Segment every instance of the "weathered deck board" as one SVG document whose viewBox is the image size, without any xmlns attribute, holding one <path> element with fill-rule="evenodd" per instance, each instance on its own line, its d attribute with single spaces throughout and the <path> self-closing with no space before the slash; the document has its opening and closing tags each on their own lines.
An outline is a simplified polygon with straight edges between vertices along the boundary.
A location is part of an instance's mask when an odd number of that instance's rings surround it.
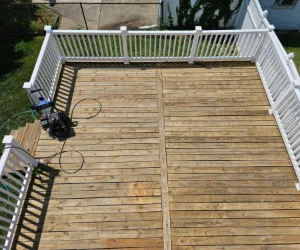
<svg viewBox="0 0 300 250">
<path fill-rule="evenodd" d="M 84 167 L 78 173 L 70 174 L 59 171 L 58 156 L 51 158 L 48 169 L 40 179 L 36 178 L 31 195 L 27 197 L 29 204 L 22 216 L 23 222 L 20 232 L 18 247 L 27 246 L 37 249 L 76 249 L 101 248 L 120 249 L 124 248 L 153 249 L 162 249 L 164 245 L 162 219 L 161 195 L 160 148 L 158 114 L 156 70 L 127 69 L 113 70 L 110 75 L 106 68 L 92 70 L 87 68 L 79 70 L 76 77 L 63 76 L 63 82 L 56 99 L 58 106 L 71 111 L 75 104 L 83 98 L 95 98 L 101 102 L 101 112 L 95 118 L 86 119 L 99 111 L 99 102 L 89 99 L 79 104 L 73 114 L 73 120 L 79 122 L 71 133 L 72 137 L 67 140 L 64 150 L 79 150 L 84 157 Z M 36 153 L 36 157 L 43 157 L 59 152 L 62 146 L 62 142 L 50 139 L 46 133 L 42 132 Z M 69 172 L 74 172 L 81 164 L 81 156 L 74 151 L 65 153 L 62 157 L 62 167 Z M 44 203 L 48 204 L 45 209 L 40 209 Z M 72 72 L 73 68 L 68 67 L 68 71 Z"/>
<path fill-rule="evenodd" d="M 78 123 L 65 145 L 64 150 L 74 150 L 64 154 L 61 161 L 64 170 L 72 172 L 80 167 L 81 157 L 74 151 L 79 150 L 84 157 L 84 167 L 77 173 L 67 174 L 60 170 L 58 155 L 53 157 L 45 171 L 34 177 L 21 218 L 18 238 L 15 244 L 18 249 L 90 249 L 147 250 L 168 249 L 179 250 L 300 249 L 300 195 L 294 187 L 296 178 L 274 118 L 268 114 L 269 104 L 254 64 L 244 62 L 228 63 L 204 63 L 191 66 L 186 64 L 108 65 L 73 65 L 65 66 L 56 100 L 59 107 L 70 112 L 76 103 L 84 98 L 95 98 L 101 102 L 101 112 L 94 118 L 86 119 L 99 111 L 99 104 L 94 100 L 89 99 L 78 105 L 72 116 Z M 61 151 L 63 141 L 53 140 L 43 131 L 36 149 L 36 157 L 44 157 Z"/>
<path fill-rule="evenodd" d="M 264 90 L 258 82 L 256 69 L 252 67 L 243 71 L 231 69 L 227 72 L 211 69 L 212 73 L 204 71 L 169 69 L 163 72 L 166 142 L 168 165 L 168 176 L 172 242 L 172 249 L 181 250 L 194 249 L 297 249 L 299 242 L 300 231 L 296 228 L 300 225 L 299 215 L 300 203 L 300 196 L 295 190 L 293 185 L 296 179 L 276 124 L 273 117 L 267 114 L 268 104 Z M 200 79 L 198 85 L 196 78 Z"/>
</svg>

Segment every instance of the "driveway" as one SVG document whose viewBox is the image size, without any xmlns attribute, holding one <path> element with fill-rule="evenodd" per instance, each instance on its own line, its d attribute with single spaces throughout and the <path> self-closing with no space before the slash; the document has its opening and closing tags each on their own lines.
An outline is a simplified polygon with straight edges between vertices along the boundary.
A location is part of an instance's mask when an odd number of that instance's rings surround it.
<svg viewBox="0 0 300 250">
<path fill-rule="evenodd" d="M 101 0 L 91 0 L 87 1 L 71 0 L 57 0 L 54 7 L 50 7 L 60 14 L 62 17 L 60 25 L 60 29 L 86 29 L 86 26 L 84 18 L 85 17 L 88 29 L 119 29 L 120 26 L 124 25 L 131 29 L 136 29 L 142 26 L 150 26 L 158 24 L 159 16 L 159 5 L 157 4 L 157 0 L 133 0 L 129 1 Z M 33 0 L 34 3 L 46 3 L 50 1 Z M 78 4 L 82 1 L 82 5 Z M 154 3 L 152 4 L 144 4 L 146 3 Z M 73 2 L 79 2 L 77 4 Z"/>
</svg>

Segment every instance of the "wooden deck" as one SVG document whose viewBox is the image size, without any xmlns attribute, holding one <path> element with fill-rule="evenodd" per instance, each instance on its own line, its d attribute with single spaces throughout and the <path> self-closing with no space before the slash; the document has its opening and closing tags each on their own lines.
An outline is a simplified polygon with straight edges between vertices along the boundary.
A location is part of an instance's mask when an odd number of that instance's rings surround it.
<svg viewBox="0 0 300 250">
<path fill-rule="evenodd" d="M 203 63 L 190 66 L 186 64 L 135 64 L 124 66 L 120 64 L 92 65 L 69 65 L 64 68 L 57 97 L 58 106 L 70 112 L 76 103 L 84 98 L 95 98 L 101 102 L 101 112 L 93 118 L 85 119 L 99 112 L 99 103 L 90 99 L 79 104 L 74 111 L 73 120 L 78 122 L 66 142 L 64 150 L 76 150 L 62 155 L 62 166 L 65 171 L 73 172 L 80 167 L 81 158 L 76 149 L 84 156 L 84 167 L 75 174 L 67 174 L 60 170 L 57 156 L 51 159 L 48 167 L 34 177 L 21 220 L 15 245 L 19 249 L 93 249 L 146 250 L 167 249 L 179 250 L 252 249 L 300 249 L 300 197 L 295 188 L 296 177 L 273 116 L 268 115 L 269 104 L 254 64 L 242 62 L 238 63 Z M 61 151 L 63 142 L 51 139 L 43 131 L 36 152 L 36 157 L 45 157 Z"/>
</svg>

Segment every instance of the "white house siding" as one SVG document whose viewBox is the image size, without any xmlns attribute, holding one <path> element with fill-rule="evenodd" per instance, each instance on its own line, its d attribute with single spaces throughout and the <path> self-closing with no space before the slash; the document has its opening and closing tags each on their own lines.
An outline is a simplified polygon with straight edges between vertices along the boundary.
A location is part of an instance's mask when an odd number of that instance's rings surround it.
<svg viewBox="0 0 300 250">
<path fill-rule="evenodd" d="M 269 23 L 266 24 L 263 20 L 264 19 L 263 15 L 263 11 L 258 0 L 244 0 L 242 4 L 236 19 L 235 24 L 235 28 L 238 29 L 264 29 L 268 27 Z"/>
<path fill-rule="evenodd" d="M 168 15 L 169 17 L 168 5 L 173 18 L 173 21 L 174 25 L 177 25 L 177 20 L 176 7 L 180 6 L 179 5 L 179 0 L 163 0 L 164 8 L 164 23 L 169 24 Z M 236 13 L 231 19 L 226 26 L 227 27 L 232 27 L 234 23 L 236 17 Z M 231 3 L 231 8 L 234 9 L 237 5 L 239 1 L 240 0 L 233 0 L 232 5 Z M 202 13 L 201 9 L 196 15 L 195 18 L 196 20 L 199 19 Z M 220 23 L 220 27 L 224 27 L 224 23 Z M 196 0 L 191 0 L 192 5 L 194 4 Z M 201 24 L 200 25 L 201 27 Z"/>
<path fill-rule="evenodd" d="M 287 7 L 280 7 L 278 6 L 274 7 L 273 5 L 275 1 L 276 0 L 259 0 L 260 3 L 263 10 L 268 10 L 268 17 L 267 17 L 270 23 L 274 25 L 276 29 L 285 30 L 300 30 L 300 0 L 293 8 Z"/>
</svg>

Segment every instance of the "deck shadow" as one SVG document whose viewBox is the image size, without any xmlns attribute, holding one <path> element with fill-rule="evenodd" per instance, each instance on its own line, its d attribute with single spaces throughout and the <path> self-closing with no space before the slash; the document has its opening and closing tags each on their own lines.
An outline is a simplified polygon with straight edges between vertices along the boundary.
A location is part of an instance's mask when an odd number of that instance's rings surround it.
<svg viewBox="0 0 300 250">
<path fill-rule="evenodd" d="M 77 76 L 79 68 L 77 65 L 73 66 L 64 64 L 62 67 L 61 73 L 58 81 L 56 95 L 55 93 L 54 99 L 56 106 L 58 109 L 63 111 L 67 114 L 69 114 L 75 86 L 75 83 Z"/>
<path fill-rule="evenodd" d="M 51 194 L 55 178 L 59 174 L 59 170 L 56 170 L 48 166 L 43 164 L 39 164 L 32 175 L 29 185 L 27 193 L 21 213 L 17 228 L 15 233 L 15 237 L 14 241 L 12 245 L 12 249 L 24 248 L 25 249 L 38 249 L 39 247 L 41 237 L 50 199 L 49 198 Z"/>
</svg>

